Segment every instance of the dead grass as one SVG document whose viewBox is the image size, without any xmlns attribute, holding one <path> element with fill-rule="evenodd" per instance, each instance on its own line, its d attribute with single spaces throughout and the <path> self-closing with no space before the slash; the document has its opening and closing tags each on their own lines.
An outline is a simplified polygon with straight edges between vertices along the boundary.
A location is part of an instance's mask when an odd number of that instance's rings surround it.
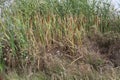
<svg viewBox="0 0 120 80">
<path fill-rule="evenodd" d="M 94 2 L 92 2 L 96 4 L 91 4 L 91 7 L 86 0 L 67 0 L 68 2 L 61 3 L 57 2 L 51 2 L 51 0 L 47 0 L 44 2 L 40 2 L 43 0 L 16 0 L 15 4 L 10 7 L 11 10 L 5 9 L 3 10 L 4 14 L 3 15 L 4 21 L 0 20 L 0 26 L 1 26 L 0 30 L 2 34 L 0 37 L 0 59 L 1 63 L 0 65 L 0 69 L 3 73 L 3 77 L 7 80 L 115 80 L 120 79 L 119 71 L 120 61 L 120 48 L 119 46 L 120 42 L 119 23 L 119 19 L 111 19 L 112 16 L 108 15 L 108 13 L 113 13 L 109 9 L 108 5 L 104 6 L 104 8 L 101 8 L 96 11 L 97 6 L 102 4 L 101 3 L 97 4 Z M 114 30 L 111 29 L 114 27 Z M 97 15 L 94 13 L 98 13 Z"/>
</svg>

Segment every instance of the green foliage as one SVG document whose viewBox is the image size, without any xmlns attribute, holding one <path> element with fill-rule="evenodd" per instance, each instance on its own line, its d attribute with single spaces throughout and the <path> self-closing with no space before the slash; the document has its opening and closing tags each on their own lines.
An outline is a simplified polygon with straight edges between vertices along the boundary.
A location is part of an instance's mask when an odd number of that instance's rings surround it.
<svg viewBox="0 0 120 80">
<path fill-rule="evenodd" d="M 45 57 L 46 53 L 49 53 L 50 50 L 52 54 L 53 53 L 58 54 L 54 50 L 57 46 L 66 54 L 73 57 L 77 55 L 77 51 L 76 47 L 78 48 L 82 46 L 82 40 L 86 33 L 90 33 L 90 36 L 95 36 L 91 34 L 95 34 L 98 32 L 101 34 L 103 34 L 111 31 L 116 32 L 119 34 L 120 30 L 120 19 L 120 15 L 116 14 L 116 16 L 114 10 L 112 12 L 112 8 L 109 2 L 110 1 L 94 0 L 60 0 L 62 1 L 56 0 L 15 0 L 12 5 L 8 8 L 3 8 L 2 13 L 2 18 L 0 18 L 0 65 L 0 71 L 3 71 L 4 66 L 8 68 L 17 69 L 23 71 L 20 69 L 28 69 L 35 70 L 47 69 L 43 66 L 45 66 L 44 61 L 42 57 Z M 64 77 L 65 76 L 66 80 L 77 80 L 78 76 L 72 74 L 70 77 L 66 77 L 64 74 L 62 75 L 58 75 L 65 71 L 58 65 L 57 65 L 51 69 L 50 68 L 50 72 L 57 73 L 57 75 L 52 75 L 56 78 L 55 79 L 59 78 L 60 76 Z M 91 56 L 86 56 L 87 63 L 91 65 L 95 68 L 97 68 L 105 63 L 103 61 L 101 58 L 99 59 L 92 57 L 93 55 Z M 87 73 L 87 74 L 83 75 L 83 79 L 87 80 L 92 79 L 90 80 L 94 79 L 96 73 L 92 74 Z M 39 76 L 41 80 L 45 80 L 44 75 L 42 75 L 40 76 Z M 35 77 L 36 80 L 38 80 L 38 77 Z M 52 73 L 48 76 L 51 77 Z M 41 65 L 43 65 L 42 67 L 41 69 Z M 98 72 L 98 75 L 100 78 L 99 74 Z M 17 78 L 19 78 L 17 74 Z M 108 37 L 107 40 L 105 37 L 106 41 L 107 41 Z M 3 59 L 5 58 L 6 60 Z M 53 52 L 52 51 L 53 48 Z"/>
</svg>

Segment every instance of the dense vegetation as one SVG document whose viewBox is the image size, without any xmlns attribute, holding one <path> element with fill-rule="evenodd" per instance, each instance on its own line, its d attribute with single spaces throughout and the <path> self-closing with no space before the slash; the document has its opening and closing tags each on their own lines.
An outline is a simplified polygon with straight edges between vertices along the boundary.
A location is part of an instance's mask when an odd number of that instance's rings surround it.
<svg viewBox="0 0 120 80">
<path fill-rule="evenodd" d="M 56 0 L 15 0 L 9 8 L 5 7 L 2 8 L 2 18 L 0 18 L 0 66 L 1 76 L 7 80 L 14 80 L 12 79 L 19 80 L 120 80 L 120 72 L 119 68 L 120 64 L 120 45 L 119 47 L 120 41 L 120 17 L 119 12 L 116 11 L 109 1 L 97 0 L 60 0 L 62 1 Z"/>
</svg>

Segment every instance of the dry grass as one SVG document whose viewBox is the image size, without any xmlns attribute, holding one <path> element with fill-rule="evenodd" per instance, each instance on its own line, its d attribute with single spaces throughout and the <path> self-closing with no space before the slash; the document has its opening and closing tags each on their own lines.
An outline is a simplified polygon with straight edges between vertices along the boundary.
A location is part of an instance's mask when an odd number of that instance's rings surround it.
<svg viewBox="0 0 120 80">
<path fill-rule="evenodd" d="M 16 0 L 13 4 L 9 9 L 7 8 L 3 9 L 2 19 L 0 19 L 0 32 L 1 30 L 0 39 L 0 68 L 1 72 L 5 75 L 6 80 L 63 80 L 116 80 L 120 78 L 119 71 L 119 57 L 115 57 L 119 54 L 119 48 L 120 38 L 119 33 L 120 35 L 119 22 L 119 15 L 113 16 L 109 15 L 114 13 L 108 8 L 112 8 L 107 4 L 102 3 L 104 2 L 98 2 L 98 3 L 94 0 L 91 5 L 85 0 L 69 0 L 65 2 L 59 2 L 55 0 L 56 2 L 49 0 L 41 1 L 43 0 Z M 105 6 L 99 8 L 97 7 L 102 4 Z M 114 30 L 112 30 L 113 28 L 114 26 Z"/>
</svg>

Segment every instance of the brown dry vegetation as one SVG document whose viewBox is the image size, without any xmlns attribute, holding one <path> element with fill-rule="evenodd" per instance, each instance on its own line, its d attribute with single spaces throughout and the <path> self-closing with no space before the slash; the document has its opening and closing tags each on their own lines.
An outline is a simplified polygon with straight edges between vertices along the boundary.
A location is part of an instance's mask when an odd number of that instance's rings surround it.
<svg viewBox="0 0 120 80">
<path fill-rule="evenodd" d="M 50 0 L 46 0 L 46 3 L 42 3 L 36 0 L 33 2 L 32 0 L 20 1 L 16 1 L 11 8 L 11 12 L 5 8 L 3 18 L 4 16 L 4 21 L 0 20 L 1 31 L 3 35 L 0 38 L 0 51 L 1 55 L 0 56 L 1 62 L 0 66 L 1 74 L 7 80 L 64 80 L 120 80 L 120 45 L 119 47 L 120 41 L 119 22 L 119 18 L 114 17 L 118 19 L 113 19 L 111 15 L 108 15 L 108 13 L 113 13 L 108 9 L 104 8 L 100 8 L 100 10 L 103 10 L 96 15 L 97 11 L 94 10 L 86 1 L 87 0 L 82 1 L 76 0 L 77 1 L 72 0 L 64 3 L 54 2 L 52 6 L 49 1 Z M 80 7 L 80 11 L 78 13 L 78 7 Z M 93 4 L 93 7 L 98 6 Z M 47 7 L 46 4 L 50 4 Z M 63 10 L 58 12 L 57 10 Z M 39 5 L 36 3 L 40 3 Z M 114 30 L 112 30 L 113 28 L 114 26 Z M 83 4 L 79 3 L 82 2 Z"/>
</svg>

